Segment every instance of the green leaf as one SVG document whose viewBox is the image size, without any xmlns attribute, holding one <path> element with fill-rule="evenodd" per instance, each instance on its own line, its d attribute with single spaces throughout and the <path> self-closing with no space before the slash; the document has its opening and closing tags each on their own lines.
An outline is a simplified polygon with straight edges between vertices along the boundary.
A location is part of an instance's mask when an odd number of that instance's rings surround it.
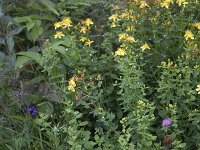
<svg viewBox="0 0 200 150">
<path fill-rule="evenodd" d="M 88 124 L 88 122 L 86 121 L 82 122 L 78 125 L 80 126 L 84 126 Z"/>
<path fill-rule="evenodd" d="M 13 148 L 7 144 L 5 144 L 8 149 L 9 150 L 14 150 L 14 148 Z"/>
<path fill-rule="evenodd" d="M 41 21 L 39 20 L 35 20 L 34 25 L 34 26 L 30 31 L 29 33 L 28 31 L 28 35 L 27 35 L 29 40 L 33 41 L 34 43 L 36 41 L 39 36 L 43 33 L 43 30 L 40 25 L 41 25 Z"/>
<path fill-rule="evenodd" d="M 25 56 L 21 56 L 17 57 L 17 58 L 15 66 L 15 69 L 20 68 L 24 65 L 22 64 L 28 63 L 26 62 L 30 61 L 30 58 Z"/>
<path fill-rule="evenodd" d="M 27 21 L 26 26 L 28 32 L 34 27 L 35 23 L 36 22 L 30 21 L 32 22 L 28 22 Z"/>
<path fill-rule="evenodd" d="M 17 27 L 13 30 L 12 30 L 7 34 L 11 36 L 12 36 L 20 33 L 24 28 L 25 27 L 19 26 Z"/>
<path fill-rule="evenodd" d="M 54 110 L 53 104 L 50 102 L 44 102 L 40 104 L 39 107 L 39 112 L 41 112 L 45 114 L 46 115 L 51 116 L 49 115 L 53 114 Z"/>
<path fill-rule="evenodd" d="M 39 53 L 35 52 L 20 52 L 16 54 L 21 55 L 31 58 L 31 59 L 28 60 L 33 60 L 37 63 L 42 66 L 43 60 L 42 62 L 42 57 Z"/>
<path fill-rule="evenodd" d="M 66 55 L 66 51 L 65 47 L 61 46 L 57 46 L 56 49 L 56 51 L 63 55 Z"/>
<path fill-rule="evenodd" d="M 45 6 L 51 11 L 57 15 L 59 15 L 59 14 L 55 8 L 55 4 L 48 0 L 40 0 L 41 3 Z"/>
<path fill-rule="evenodd" d="M 12 53 L 13 52 L 14 44 L 13 36 L 6 36 L 6 41 L 8 48 L 9 53 Z"/>
<path fill-rule="evenodd" d="M 22 17 L 15 17 L 14 20 L 18 23 L 28 22 L 32 22 L 32 20 L 30 16 L 26 16 Z"/>
</svg>

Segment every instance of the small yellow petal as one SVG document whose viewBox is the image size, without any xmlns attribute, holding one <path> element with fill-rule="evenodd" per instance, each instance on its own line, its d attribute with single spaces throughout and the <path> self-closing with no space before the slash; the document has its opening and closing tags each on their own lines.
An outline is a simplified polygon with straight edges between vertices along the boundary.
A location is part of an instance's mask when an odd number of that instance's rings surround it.
<svg viewBox="0 0 200 150">
<path fill-rule="evenodd" d="M 116 52 L 115 53 L 116 56 L 124 56 L 126 53 L 124 49 L 122 48 L 118 48 Z"/>
<path fill-rule="evenodd" d="M 186 31 L 184 36 L 186 41 L 190 39 L 194 39 L 194 37 L 193 33 L 189 30 Z"/>
<path fill-rule="evenodd" d="M 142 51 L 145 51 L 146 49 L 150 49 L 150 46 L 146 43 L 140 47 Z"/>
<path fill-rule="evenodd" d="M 63 33 L 64 32 L 57 31 L 55 35 L 53 36 L 56 38 L 61 38 L 65 36 Z"/>
</svg>

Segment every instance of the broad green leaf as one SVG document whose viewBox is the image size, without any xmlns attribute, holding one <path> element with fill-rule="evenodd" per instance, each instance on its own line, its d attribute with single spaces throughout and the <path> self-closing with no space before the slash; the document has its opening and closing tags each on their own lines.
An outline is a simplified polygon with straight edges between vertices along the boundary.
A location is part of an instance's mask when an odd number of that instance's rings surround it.
<svg viewBox="0 0 200 150">
<path fill-rule="evenodd" d="M 66 55 L 66 51 L 65 47 L 61 46 L 57 46 L 56 49 L 56 51 L 62 54 L 62 55 Z"/>
<path fill-rule="evenodd" d="M 79 123 L 79 126 L 84 126 L 88 124 L 88 122 L 86 121 Z"/>
<path fill-rule="evenodd" d="M 22 17 L 15 17 L 14 20 L 18 23 L 29 22 L 33 21 L 32 20 L 30 16 L 26 16 Z"/>
<path fill-rule="evenodd" d="M 39 53 L 35 52 L 19 52 L 18 55 L 22 55 L 30 58 L 32 58 L 28 60 L 33 60 L 40 65 L 42 65 L 42 57 Z"/>
<path fill-rule="evenodd" d="M 30 31 L 29 33 L 28 31 L 28 35 L 27 35 L 29 40 L 33 41 L 34 43 L 36 41 L 39 36 L 43 33 L 43 30 L 40 25 L 41 25 L 41 21 L 39 20 L 35 20 L 35 25 L 34 26 Z"/>
<path fill-rule="evenodd" d="M 53 3 L 49 0 L 40 0 L 40 2 L 44 5 L 51 11 L 57 15 L 59 15 L 59 14 L 55 8 L 55 4 Z"/>
<path fill-rule="evenodd" d="M 27 21 L 26 26 L 28 32 L 34 27 L 35 23 L 34 21 L 30 21 L 32 22 L 28 22 Z"/>
<path fill-rule="evenodd" d="M 15 68 L 21 68 L 23 65 L 24 64 L 28 62 L 29 60 L 30 62 L 30 58 L 26 56 L 19 56 L 18 58 L 17 56 L 16 65 L 15 63 Z"/>
</svg>

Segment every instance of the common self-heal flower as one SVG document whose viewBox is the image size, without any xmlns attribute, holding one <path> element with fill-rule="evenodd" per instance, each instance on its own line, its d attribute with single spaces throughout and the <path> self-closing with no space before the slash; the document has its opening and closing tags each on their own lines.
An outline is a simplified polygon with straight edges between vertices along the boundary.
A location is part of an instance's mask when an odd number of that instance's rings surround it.
<svg viewBox="0 0 200 150">
<path fill-rule="evenodd" d="M 166 127 L 170 126 L 172 122 L 171 119 L 165 119 L 162 121 L 162 125 Z"/>
<path fill-rule="evenodd" d="M 38 111 L 34 105 L 30 106 L 27 108 L 27 111 L 33 118 L 37 116 L 38 115 Z"/>
</svg>

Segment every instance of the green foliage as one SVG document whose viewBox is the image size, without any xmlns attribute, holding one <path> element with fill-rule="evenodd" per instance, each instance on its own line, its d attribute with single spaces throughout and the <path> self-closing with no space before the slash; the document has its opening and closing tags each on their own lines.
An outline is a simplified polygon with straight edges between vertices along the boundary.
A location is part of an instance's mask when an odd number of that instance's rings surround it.
<svg viewBox="0 0 200 150">
<path fill-rule="evenodd" d="M 0 146 L 2 150 L 7 149 L 14 150 L 29 149 L 42 150 L 46 149 L 59 150 L 69 149 L 76 150 L 129 150 L 133 149 L 142 150 L 150 149 L 159 150 L 199 149 L 200 136 L 199 125 L 200 110 L 199 106 L 200 82 L 200 69 L 199 62 L 200 48 L 199 44 L 200 36 L 199 0 L 183 1 L 176 0 L 168 1 L 164 0 L 152 1 L 134 1 L 128 0 L 124 1 L 104 0 L 97 1 L 85 0 L 33 0 L 11 1 L 5 2 L 0 1 L 0 23 L 1 27 L 0 32 L 0 115 Z M 166 125 L 162 120 L 172 121 Z"/>
</svg>

